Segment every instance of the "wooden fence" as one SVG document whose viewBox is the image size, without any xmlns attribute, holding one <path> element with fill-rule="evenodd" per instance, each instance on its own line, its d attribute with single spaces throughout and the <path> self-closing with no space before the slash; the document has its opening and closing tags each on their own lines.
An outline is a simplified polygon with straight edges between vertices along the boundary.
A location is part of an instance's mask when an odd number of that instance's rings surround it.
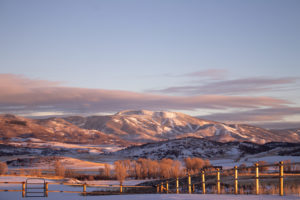
<svg viewBox="0 0 300 200">
<path fill-rule="evenodd" d="M 147 189 L 154 189 L 153 191 L 159 193 L 195 193 L 196 186 L 202 190 L 202 194 L 206 194 L 206 187 L 208 183 L 215 186 L 216 190 L 216 194 L 222 194 L 221 187 L 225 180 L 220 179 L 226 177 L 228 182 L 229 181 L 234 185 L 233 194 L 242 194 L 239 190 L 240 182 L 245 180 L 250 181 L 255 185 L 253 192 L 257 195 L 261 194 L 260 189 L 260 182 L 264 179 L 278 179 L 278 194 L 283 197 L 284 193 L 284 177 L 295 177 L 300 181 L 300 171 L 294 171 L 292 174 L 289 170 L 284 170 L 286 167 L 300 165 L 300 162 L 296 163 L 287 163 L 279 162 L 278 164 L 268 165 L 260 165 L 257 162 L 254 166 L 239 168 L 236 166 L 231 169 L 222 170 L 220 169 L 206 169 L 196 174 L 188 174 L 185 176 L 178 178 L 160 180 L 155 186 L 156 187 L 144 185 L 139 186 L 119 185 L 108 185 L 92 184 L 82 183 L 78 184 L 62 182 L 44 182 L 44 195 L 47 196 L 49 192 L 78 193 L 85 195 L 93 192 L 87 192 L 87 187 L 98 188 L 112 188 L 117 189 L 122 194 L 126 188 L 135 188 L 141 191 L 141 193 Z M 82 191 L 49 190 L 49 185 L 64 185 L 80 187 Z M 25 197 L 27 187 L 26 182 L 0 182 L 0 184 L 21 184 L 21 190 L 0 190 L 0 192 L 22 192 L 22 196 Z M 259 169 L 265 167 L 274 168 L 266 173 L 261 173 Z M 244 173 L 243 170 L 251 170 L 253 173 Z"/>
<path fill-rule="evenodd" d="M 43 191 L 45 195 L 43 196 L 48 197 L 49 192 L 71 193 L 79 193 L 83 195 L 95 193 L 93 192 L 87 192 L 87 188 L 89 187 L 96 188 L 110 188 L 119 189 L 119 193 L 123 193 L 125 188 L 136 188 L 140 189 L 153 188 L 152 186 L 141 186 L 123 185 L 119 185 L 91 184 L 84 183 L 80 184 L 69 183 L 63 182 L 45 182 L 44 184 Z M 22 197 L 26 197 L 28 192 L 28 189 L 27 182 L 0 182 L 0 186 L 2 184 L 20 184 L 22 189 L 18 190 L 11 190 L 5 189 L 0 190 L 0 192 L 22 192 Z M 49 190 L 49 185 L 63 185 L 80 187 L 81 191 L 77 191 L 57 190 Z M 41 193 L 40 190 L 39 192 L 35 192 L 37 193 Z"/>
<path fill-rule="evenodd" d="M 231 169 L 222 170 L 217 168 L 213 170 L 207 169 L 203 170 L 199 173 L 191 175 L 189 172 L 186 176 L 174 179 L 168 179 L 161 181 L 161 183 L 157 184 L 157 193 L 169 193 L 171 192 L 179 194 L 180 190 L 184 193 L 186 192 L 190 194 L 195 192 L 195 186 L 201 187 L 202 194 L 206 194 L 206 186 L 208 182 L 214 185 L 216 189 L 216 194 L 222 194 L 221 189 L 221 175 L 227 179 L 231 177 L 231 180 L 234 187 L 233 192 L 235 194 L 242 194 L 239 191 L 239 181 L 243 180 L 252 181 L 255 187 L 253 193 L 257 195 L 261 194 L 260 189 L 260 182 L 265 179 L 278 179 L 278 194 L 283 197 L 284 193 L 284 177 L 296 177 L 299 181 L 299 183 L 296 183 L 298 188 L 298 195 L 300 195 L 300 162 L 294 163 L 287 163 L 279 162 L 278 164 L 266 165 L 261 165 L 261 166 L 257 163 L 253 166 L 240 168 L 236 166 Z M 266 173 L 260 173 L 259 169 L 263 167 L 273 168 L 273 170 L 270 170 Z M 299 166 L 297 171 L 292 172 L 291 170 L 283 170 L 286 168 L 292 166 L 298 166 Z M 240 173 L 244 176 L 239 177 L 239 171 L 251 170 L 253 173 Z M 197 180 L 192 183 L 192 179 Z M 174 186 L 170 189 L 171 184 Z"/>
</svg>

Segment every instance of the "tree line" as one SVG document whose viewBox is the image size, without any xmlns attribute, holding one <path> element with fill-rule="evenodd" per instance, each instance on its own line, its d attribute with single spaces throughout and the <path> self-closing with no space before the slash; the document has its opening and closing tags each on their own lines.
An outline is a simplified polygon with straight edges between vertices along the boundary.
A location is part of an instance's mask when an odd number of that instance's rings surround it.
<svg viewBox="0 0 300 200">
<path fill-rule="evenodd" d="M 106 164 L 105 163 L 104 168 L 99 170 L 101 176 L 107 179 L 114 178 L 118 179 L 121 183 L 128 177 L 138 179 L 147 179 L 145 178 L 151 179 L 162 178 L 166 179 L 171 178 L 176 178 L 185 175 L 188 173 L 192 174 L 197 173 L 204 167 L 210 166 L 209 160 L 204 160 L 200 158 L 188 158 L 184 159 L 184 167 L 179 160 L 174 160 L 166 158 L 159 160 L 155 160 L 149 159 L 141 158 L 137 160 L 119 160 L 114 162 L 114 173 L 111 173 L 110 165 Z"/>
</svg>

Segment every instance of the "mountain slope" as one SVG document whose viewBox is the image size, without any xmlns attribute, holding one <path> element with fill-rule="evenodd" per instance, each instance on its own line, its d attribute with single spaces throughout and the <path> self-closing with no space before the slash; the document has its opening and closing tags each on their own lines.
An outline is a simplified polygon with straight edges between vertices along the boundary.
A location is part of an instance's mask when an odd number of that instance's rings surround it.
<svg viewBox="0 0 300 200">
<path fill-rule="evenodd" d="M 80 117 L 68 117 L 64 119 L 82 128 L 93 130 L 95 129 L 110 135 L 114 135 L 128 141 L 141 142 L 147 142 L 160 141 L 190 136 L 194 137 L 210 139 L 210 140 L 222 142 L 239 141 L 247 141 L 261 144 L 274 141 L 287 142 L 300 142 L 300 132 L 296 133 L 287 132 L 279 133 L 253 126 L 240 124 L 233 125 L 217 122 L 205 120 L 180 113 L 174 112 L 158 112 L 143 110 L 127 110 L 114 114 L 116 115 L 102 116 Z"/>
<path fill-rule="evenodd" d="M 296 128 L 294 129 L 287 129 L 271 130 L 271 131 L 280 137 L 283 137 L 288 139 L 289 140 L 294 140 L 298 142 L 299 142 L 300 136 L 300 128 Z"/>
</svg>

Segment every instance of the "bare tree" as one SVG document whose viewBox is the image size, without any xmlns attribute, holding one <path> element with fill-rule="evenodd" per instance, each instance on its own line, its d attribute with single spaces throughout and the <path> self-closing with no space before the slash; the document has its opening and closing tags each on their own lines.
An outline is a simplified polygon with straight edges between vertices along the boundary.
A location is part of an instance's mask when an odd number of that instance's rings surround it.
<svg viewBox="0 0 300 200">
<path fill-rule="evenodd" d="M 142 175 L 141 164 L 137 162 L 135 164 L 135 170 L 136 178 L 140 179 L 141 177 L 142 179 Z"/>
<path fill-rule="evenodd" d="M 164 158 L 164 160 L 163 158 L 160 162 L 160 176 L 167 179 L 171 177 L 171 173 L 172 169 L 173 160 Z"/>
<path fill-rule="evenodd" d="M 0 175 L 4 175 L 6 173 L 8 169 L 6 162 L 0 162 Z"/>
<path fill-rule="evenodd" d="M 120 182 L 120 183 L 122 186 L 123 182 L 125 179 L 127 175 L 127 173 L 126 168 L 122 162 L 123 161 L 118 161 L 114 162 L 114 164 L 116 177 Z"/>
<path fill-rule="evenodd" d="M 104 175 L 106 178 L 110 178 L 110 169 L 111 171 L 109 164 L 105 163 L 104 166 Z"/>
<path fill-rule="evenodd" d="M 55 164 L 55 173 L 57 176 L 61 176 L 64 177 L 65 173 L 65 169 L 63 165 L 62 165 L 60 161 L 56 161 Z"/>
<path fill-rule="evenodd" d="M 173 161 L 171 173 L 171 176 L 174 178 L 178 178 L 180 176 L 181 172 L 181 162 L 177 160 Z"/>
<path fill-rule="evenodd" d="M 148 178 L 157 178 L 159 174 L 159 165 L 158 161 L 149 159 L 147 160 L 148 164 L 147 163 L 148 167 Z"/>
<path fill-rule="evenodd" d="M 191 158 L 189 157 L 185 159 L 184 160 L 186 168 L 186 172 L 187 171 L 191 173 L 197 173 L 205 167 L 210 166 L 210 164 L 209 160 L 204 160 L 200 158 Z"/>
<path fill-rule="evenodd" d="M 189 158 L 185 158 L 184 160 L 186 168 L 187 171 L 191 171 L 193 168 L 193 162 L 192 158 L 188 157 Z"/>
<path fill-rule="evenodd" d="M 142 173 L 142 177 L 144 178 L 149 177 L 149 171 L 148 160 L 146 159 L 139 159 L 141 164 Z"/>
</svg>

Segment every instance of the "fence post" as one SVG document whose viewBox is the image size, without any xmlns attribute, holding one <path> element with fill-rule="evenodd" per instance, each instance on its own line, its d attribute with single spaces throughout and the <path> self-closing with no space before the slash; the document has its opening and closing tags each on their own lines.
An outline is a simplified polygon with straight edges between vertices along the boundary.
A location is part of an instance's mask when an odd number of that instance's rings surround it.
<svg viewBox="0 0 300 200">
<path fill-rule="evenodd" d="M 166 182 L 166 191 L 167 195 L 169 191 L 169 185 L 167 180 Z"/>
<path fill-rule="evenodd" d="M 85 196 L 86 194 L 86 183 L 84 183 L 83 186 L 83 192 Z"/>
<path fill-rule="evenodd" d="M 124 192 L 123 191 L 123 186 L 121 182 L 120 184 L 120 193 Z"/>
<path fill-rule="evenodd" d="M 255 177 L 256 183 L 255 181 L 256 189 L 256 195 L 259 195 L 259 165 L 257 162 L 255 165 Z"/>
<path fill-rule="evenodd" d="M 45 196 L 48 197 L 48 182 L 46 182 L 45 185 Z"/>
<path fill-rule="evenodd" d="M 191 191 L 191 177 L 189 173 L 188 176 L 188 190 L 189 194 L 193 193 Z"/>
<path fill-rule="evenodd" d="M 205 172 L 204 171 L 200 172 L 202 173 L 202 186 L 203 194 L 206 194 L 205 181 Z"/>
<path fill-rule="evenodd" d="M 217 193 L 220 194 L 221 193 L 220 184 L 220 170 L 221 169 L 217 168 Z"/>
<path fill-rule="evenodd" d="M 283 182 L 284 168 L 283 161 L 282 161 L 280 162 L 279 163 L 279 195 L 282 196 L 284 195 L 283 188 Z"/>
<path fill-rule="evenodd" d="M 234 168 L 234 182 L 235 190 L 235 194 L 238 194 L 238 169 L 236 165 Z"/>
<path fill-rule="evenodd" d="M 26 194 L 25 187 L 25 182 L 22 182 L 22 197 L 24 198 Z"/>
<path fill-rule="evenodd" d="M 177 176 L 176 181 L 176 193 L 179 194 L 179 180 Z"/>
</svg>

